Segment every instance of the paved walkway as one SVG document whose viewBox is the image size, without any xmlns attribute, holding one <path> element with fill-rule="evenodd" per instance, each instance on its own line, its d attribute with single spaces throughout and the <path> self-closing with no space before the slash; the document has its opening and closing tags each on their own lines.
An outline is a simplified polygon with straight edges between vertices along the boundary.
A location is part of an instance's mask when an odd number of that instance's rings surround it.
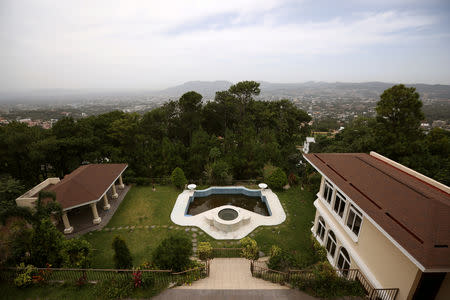
<svg viewBox="0 0 450 300">
<path fill-rule="evenodd" d="M 270 300 L 274 299 L 279 300 L 319 300 L 300 291 L 292 289 L 278 289 L 272 290 L 268 289 L 254 290 L 220 290 L 180 289 L 169 289 L 164 291 L 160 294 L 152 298 L 154 300 L 211 300 L 209 299 L 218 300 Z"/>
<path fill-rule="evenodd" d="M 246 299 L 263 300 L 267 299 L 288 300 L 294 299 L 301 300 L 318 300 L 300 291 L 276 284 L 260 279 L 252 277 L 250 270 L 250 261 L 242 258 L 216 258 L 211 260 L 210 269 L 210 276 L 195 282 L 190 286 L 182 286 L 166 290 L 152 299 L 159 300 L 179 299 L 182 300 L 201 300 L 206 299 L 223 300 Z"/>
<path fill-rule="evenodd" d="M 92 224 L 92 212 L 90 206 L 86 205 L 77 209 L 72 210 L 68 212 L 69 221 L 74 228 L 74 233 L 65 235 L 67 239 L 79 236 L 92 231 L 98 230 L 102 230 L 107 224 L 114 214 L 128 192 L 131 186 L 125 186 L 124 190 L 117 188 L 118 198 L 113 200 L 112 196 L 112 192 L 110 189 L 107 193 L 110 206 L 110 209 L 106 211 L 103 208 L 103 200 L 97 201 L 97 207 L 98 213 L 102 220 L 100 224 Z M 56 228 L 63 232 L 64 226 L 61 221 Z"/>
<path fill-rule="evenodd" d="M 210 275 L 206 278 L 195 282 L 190 286 L 181 286 L 174 289 L 204 289 L 225 290 L 229 289 L 234 290 L 238 289 L 253 290 L 268 289 L 266 290 L 283 289 L 290 289 L 286 287 L 257 278 L 252 277 L 250 270 L 250 261 L 243 258 L 214 258 L 210 264 Z"/>
</svg>

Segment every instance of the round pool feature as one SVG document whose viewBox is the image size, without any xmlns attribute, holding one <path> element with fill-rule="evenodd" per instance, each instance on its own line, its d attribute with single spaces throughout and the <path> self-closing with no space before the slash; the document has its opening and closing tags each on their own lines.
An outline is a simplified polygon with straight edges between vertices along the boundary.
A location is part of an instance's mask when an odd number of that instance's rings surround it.
<svg viewBox="0 0 450 300">
<path fill-rule="evenodd" d="M 218 215 L 222 220 L 229 221 L 236 219 L 238 216 L 238 212 L 235 210 L 231 208 L 227 208 L 220 210 L 218 213 Z"/>
</svg>

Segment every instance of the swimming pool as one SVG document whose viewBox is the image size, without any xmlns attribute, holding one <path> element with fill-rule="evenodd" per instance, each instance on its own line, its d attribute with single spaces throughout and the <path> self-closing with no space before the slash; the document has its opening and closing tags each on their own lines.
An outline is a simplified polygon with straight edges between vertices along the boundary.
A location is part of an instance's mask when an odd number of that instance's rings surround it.
<svg viewBox="0 0 450 300">
<path fill-rule="evenodd" d="M 199 191 L 194 191 L 193 196 L 189 197 L 189 202 L 186 211 L 186 215 L 196 215 L 217 207 L 226 205 L 230 205 L 245 209 L 259 214 L 265 216 L 270 216 L 270 210 L 267 204 L 266 197 L 261 194 L 261 191 L 238 188 L 233 189 L 216 187 L 207 190 Z"/>
<path fill-rule="evenodd" d="M 259 226 L 263 225 L 268 226 L 280 224 L 287 218 L 277 196 L 269 189 L 250 189 L 240 186 L 233 186 L 231 187 L 213 187 L 203 190 L 184 190 L 178 197 L 171 214 L 171 220 L 176 224 L 184 226 L 196 226 L 200 228 L 208 234 L 217 239 L 239 239 L 244 237 Z"/>
</svg>

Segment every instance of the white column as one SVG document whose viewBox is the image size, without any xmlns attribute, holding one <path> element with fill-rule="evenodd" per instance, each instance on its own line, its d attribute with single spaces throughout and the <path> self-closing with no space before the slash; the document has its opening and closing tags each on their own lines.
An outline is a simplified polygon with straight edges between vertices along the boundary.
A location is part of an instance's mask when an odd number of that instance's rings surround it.
<svg viewBox="0 0 450 300">
<path fill-rule="evenodd" d="M 325 186 L 325 179 L 322 175 L 321 180 L 321 182 L 319 192 L 320 195 L 323 195 Z"/>
<path fill-rule="evenodd" d="M 116 189 L 115 182 L 112 186 L 112 190 L 113 192 L 112 197 L 113 199 L 117 199 L 118 198 L 118 194 Z"/>
<path fill-rule="evenodd" d="M 70 224 L 67 214 L 67 212 L 63 212 L 62 217 L 62 218 L 64 225 L 65 229 L 64 230 L 64 234 L 69 234 L 73 232 L 73 228 Z"/>
<path fill-rule="evenodd" d="M 109 210 L 110 209 L 110 205 L 108 201 L 108 199 L 106 193 L 105 193 L 103 197 L 104 203 L 104 205 L 103 209 L 105 210 Z"/>
<path fill-rule="evenodd" d="M 91 207 L 94 219 L 93 220 L 93 224 L 99 224 L 101 222 L 101 218 L 99 217 L 96 205 L 96 203 L 91 203 L 90 205 Z"/>
<path fill-rule="evenodd" d="M 120 175 L 119 178 L 119 187 L 120 189 L 124 189 L 124 183 L 123 182 L 122 175 Z"/>
</svg>

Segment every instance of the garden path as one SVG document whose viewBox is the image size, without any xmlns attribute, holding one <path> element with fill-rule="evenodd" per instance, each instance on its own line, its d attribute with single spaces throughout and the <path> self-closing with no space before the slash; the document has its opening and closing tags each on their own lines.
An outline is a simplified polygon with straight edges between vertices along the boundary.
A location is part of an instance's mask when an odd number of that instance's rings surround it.
<svg viewBox="0 0 450 300">
<path fill-rule="evenodd" d="M 180 286 L 175 289 L 243 289 L 252 290 L 261 289 L 289 289 L 289 288 L 260 279 L 252 277 L 250 270 L 250 261 L 243 258 L 214 258 L 210 263 L 210 273 L 209 277 L 196 281 L 189 286 Z"/>
<path fill-rule="evenodd" d="M 210 273 L 209 277 L 196 281 L 189 286 L 181 286 L 166 290 L 152 299 L 159 300 L 173 299 L 188 300 L 200 300 L 204 299 L 227 300 L 246 299 L 262 300 L 269 299 L 288 300 L 292 299 L 301 300 L 318 300 L 300 291 L 276 284 L 260 279 L 252 277 L 250 270 L 250 261 L 243 258 L 214 258 L 210 263 Z"/>
</svg>

